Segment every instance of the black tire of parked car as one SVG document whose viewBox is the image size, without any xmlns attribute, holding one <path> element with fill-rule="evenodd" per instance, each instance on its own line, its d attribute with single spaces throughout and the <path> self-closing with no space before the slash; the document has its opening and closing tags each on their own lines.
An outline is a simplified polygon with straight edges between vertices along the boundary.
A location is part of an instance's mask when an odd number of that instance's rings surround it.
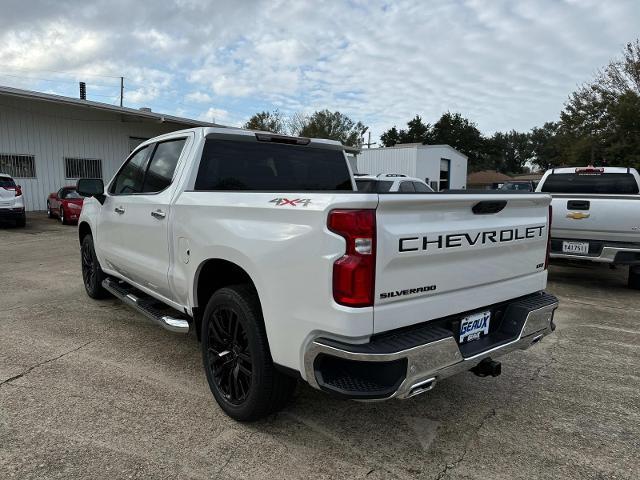
<svg viewBox="0 0 640 480">
<path fill-rule="evenodd" d="M 628 282 L 628 287 L 632 289 L 640 289 L 640 265 L 633 265 L 629 267 Z"/>
<path fill-rule="evenodd" d="M 107 298 L 111 296 L 109 292 L 102 287 L 102 281 L 107 277 L 101 268 L 95 252 L 92 236 L 87 234 L 82 240 L 81 249 L 81 262 L 83 282 L 87 293 L 91 298 L 98 299 Z"/>
<path fill-rule="evenodd" d="M 59 216 L 60 222 L 64 225 L 68 224 L 67 223 L 67 221 L 64 215 L 64 210 L 62 206 L 61 206 L 59 210 Z"/>
<path fill-rule="evenodd" d="M 47 214 L 48 218 L 53 218 L 53 214 L 51 210 L 50 203 L 51 202 L 47 201 Z"/>
<path fill-rule="evenodd" d="M 15 221 L 16 227 L 24 228 L 26 225 L 26 215 L 23 215 L 23 216 Z"/>
<path fill-rule="evenodd" d="M 220 289 L 214 293 L 207 304 L 202 321 L 202 348 L 204 368 L 210 388 L 217 402 L 227 415 L 239 421 L 255 421 L 283 408 L 292 395 L 297 382 L 295 378 L 286 375 L 276 369 L 270 353 L 259 300 L 255 289 L 249 285 L 235 285 Z"/>
</svg>

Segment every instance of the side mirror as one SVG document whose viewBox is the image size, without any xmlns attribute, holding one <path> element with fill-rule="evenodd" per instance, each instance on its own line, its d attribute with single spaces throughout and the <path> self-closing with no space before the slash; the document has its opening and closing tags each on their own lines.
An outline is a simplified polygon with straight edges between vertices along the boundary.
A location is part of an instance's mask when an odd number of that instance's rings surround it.
<svg viewBox="0 0 640 480">
<path fill-rule="evenodd" d="M 102 179 L 94 179 L 84 178 L 78 180 L 76 185 L 76 189 L 79 194 L 84 197 L 95 197 L 102 205 L 105 199 L 104 190 L 104 183 Z"/>
</svg>

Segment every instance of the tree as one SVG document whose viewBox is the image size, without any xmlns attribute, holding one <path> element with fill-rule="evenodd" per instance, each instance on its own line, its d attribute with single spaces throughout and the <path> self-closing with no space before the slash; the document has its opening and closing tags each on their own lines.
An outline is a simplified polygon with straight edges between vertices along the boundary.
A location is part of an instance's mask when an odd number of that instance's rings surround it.
<svg viewBox="0 0 640 480">
<path fill-rule="evenodd" d="M 383 146 L 390 147 L 400 143 L 421 143 L 425 144 L 429 142 L 431 131 L 431 125 L 424 123 L 419 115 L 417 115 L 407 123 L 407 129 L 398 130 L 396 126 L 393 127 L 381 135 L 380 140 Z"/>
<path fill-rule="evenodd" d="M 558 131 L 563 160 L 571 165 L 600 163 L 607 165 L 640 166 L 639 152 L 640 140 L 640 39 L 627 44 L 623 52 L 622 58 L 611 61 L 608 66 L 601 70 L 593 81 L 584 85 L 570 95 L 561 114 L 561 119 Z"/>
<path fill-rule="evenodd" d="M 531 143 L 532 155 L 531 163 L 538 167 L 539 169 L 544 171 L 555 166 L 560 166 L 563 164 L 561 147 L 562 139 L 559 133 L 559 122 L 547 122 L 541 127 L 534 127 L 529 134 L 529 138 Z"/>
<path fill-rule="evenodd" d="M 533 149 L 529 134 L 517 132 L 513 130 L 507 133 L 497 132 L 490 138 L 485 140 L 485 144 L 484 148 L 490 168 L 505 173 L 522 173 L 525 169 L 526 163 L 533 158 Z"/>
<path fill-rule="evenodd" d="M 469 160 L 469 170 L 474 171 L 481 170 L 487 167 L 487 157 L 485 151 L 485 140 L 475 123 L 465 118 L 459 113 L 445 112 L 433 126 L 430 137 L 430 143 L 435 144 L 447 144 L 466 155 Z"/>
<path fill-rule="evenodd" d="M 362 135 L 366 129 L 365 125 L 360 122 L 355 122 L 345 115 L 339 112 L 331 112 L 325 109 L 321 111 L 317 111 L 305 119 L 306 120 L 300 129 L 297 135 L 308 137 L 313 137 L 330 139 L 339 141 L 345 145 L 352 146 L 360 146 L 362 142 Z"/>
<path fill-rule="evenodd" d="M 283 134 L 287 134 L 287 126 L 285 120 L 278 110 L 272 112 L 264 111 L 254 114 L 242 127 L 246 129 L 265 131 L 274 133 Z"/>
</svg>

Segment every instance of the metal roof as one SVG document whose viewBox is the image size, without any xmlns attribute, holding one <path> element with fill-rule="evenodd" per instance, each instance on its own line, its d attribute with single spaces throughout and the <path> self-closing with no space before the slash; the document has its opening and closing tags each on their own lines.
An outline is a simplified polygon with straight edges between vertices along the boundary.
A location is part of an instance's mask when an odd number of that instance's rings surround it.
<svg viewBox="0 0 640 480">
<path fill-rule="evenodd" d="M 362 149 L 361 152 L 364 152 L 370 150 L 385 150 L 407 148 L 423 149 L 442 148 L 450 149 L 450 150 L 463 157 L 468 159 L 468 156 L 451 146 L 447 144 L 433 144 L 411 143 L 399 143 L 389 147 L 377 147 L 369 149 Z"/>
<path fill-rule="evenodd" d="M 25 90 L 4 86 L 0 86 L 0 97 L 5 96 L 55 103 L 83 108 L 92 109 L 141 118 L 163 123 L 174 123 L 189 126 L 211 126 L 222 127 L 222 125 L 155 112 L 113 105 L 87 100 L 33 91 Z"/>
</svg>

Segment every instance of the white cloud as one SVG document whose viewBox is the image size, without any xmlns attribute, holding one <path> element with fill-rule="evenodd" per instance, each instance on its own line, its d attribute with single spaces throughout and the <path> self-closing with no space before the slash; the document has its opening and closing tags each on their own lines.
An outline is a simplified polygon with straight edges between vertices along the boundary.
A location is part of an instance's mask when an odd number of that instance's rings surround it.
<svg viewBox="0 0 640 480">
<path fill-rule="evenodd" d="M 185 96 L 185 100 L 189 102 L 203 103 L 207 103 L 212 101 L 212 97 L 208 94 L 200 91 L 199 91 L 189 93 Z"/>
<path fill-rule="evenodd" d="M 223 123 L 229 119 L 229 112 L 223 109 L 210 107 L 209 109 L 201 113 L 198 117 L 199 120 L 215 123 Z"/>
<path fill-rule="evenodd" d="M 34 71 L 56 70 L 125 76 L 125 102 L 169 112 L 181 109 L 187 115 L 238 123 L 253 112 L 278 107 L 283 113 L 327 108 L 341 111 L 369 125 L 375 136 L 394 124 L 401 126 L 417 113 L 427 121 L 434 121 L 446 110 L 458 111 L 476 122 L 483 131 L 526 129 L 557 118 L 567 95 L 619 52 L 624 43 L 638 36 L 640 1 L 624 0 L 614 2 L 538 0 L 529 2 L 471 0 L 395 1 L 331 1 L 326 3 L 273 1 L 221 2 L 214 4 L 203 0 L 149 1 L 100 0 L 90 5 L 77 1 L 49 3 L 43 0 L 6 10 L 0 20 L 0 78 L 12 68 Z M 97 78 L 91 81 L 116 86 L 110 91 L 118 95 L 118 80 Z M 204 112 L 193 104 L 214 102 L 217 107 Z M 57 86 L 43 82 L 41 89 Z"/>
</svg>

